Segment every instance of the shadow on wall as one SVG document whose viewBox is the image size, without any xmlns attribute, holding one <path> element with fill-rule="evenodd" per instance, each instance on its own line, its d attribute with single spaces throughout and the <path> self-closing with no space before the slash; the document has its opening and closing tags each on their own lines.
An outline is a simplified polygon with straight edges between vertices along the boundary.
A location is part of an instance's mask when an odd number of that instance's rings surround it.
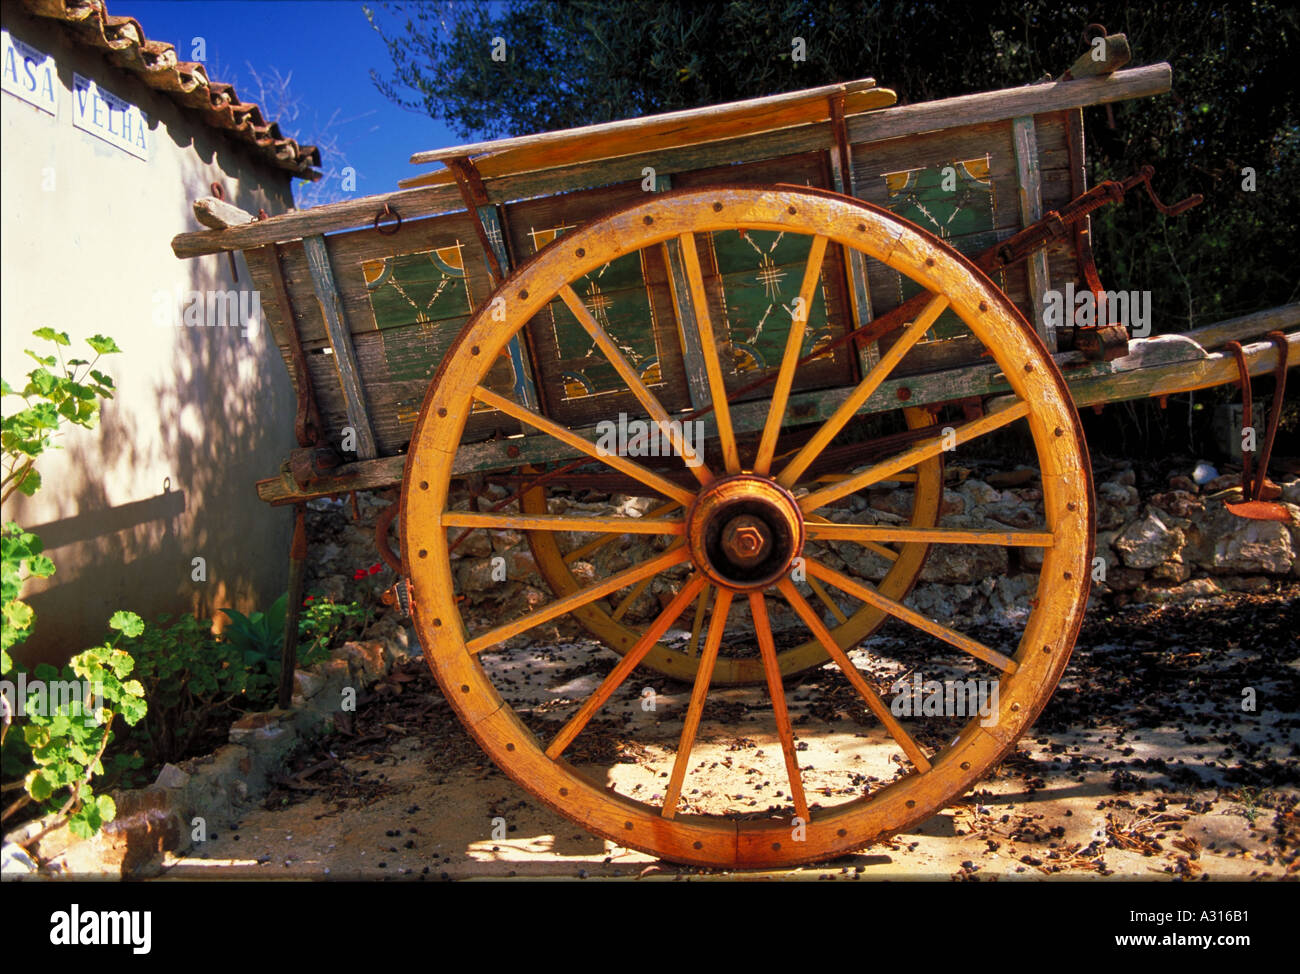
<svg viewBox="0 0 1300 974">
<path fill-rule="evenodd" d="M 204 619 L 223 606 L 248 611 L 265 607 L 286 589 L 292 509 L 271 509 L 258 499 L 253 482 L 273 475 L 294 444 L 292 429 L 294 405 L 291 383 L 268 328 L 260 319 L 247 335 L 240 326 L 160 327 L 151 320 L 132 320 L 108 307 L 99 330 L 116 337 L 124 353 L 105 361 L 123 394 L 133 385 L 132 352 L 165 342 L 170 346 L 169 369 L 146 379 L 154 384 L 147 398 L 133 390 L 130 408 L 107 402 L 97 431 L 67 444 L 71 469 L 104 472 L 76 478 L 75 497 L 60 504 L 77 515 L 30 527 L 44 542 L 58 569 L 47 589 L 25 596 L 38 616 L 34 634 L 18 651 L 23 663 L 62 662 L 100 638 L 113 611 L 129 608 L 151 622 L 159 613 L 193 612 Z M 208 140 L 196 139 L 196 157 L 187 160 L 186 191 L 179 228 L 195 228 L 190 201 L 211 193 L 209 183 L 217 175 L 232 192 L 240 175 L 249 188 L 231 194 L 233 203 L 255 213 L 260 205 L 278 213 L 289 206 L 289 190 L 265 192 L 255 186 L 262 169 L 218 149 L 215 169 L 202 163 L 214 157 Z M 204 293 L 250 287 L 248 271 L 238 256 L 238 282 L 232 281 L 230 261 L 224 254 L 187 260 L 191 288 Z M 177 263 L 167 234 L 148 250 L 149 259 Z M 114 494 L 144 498 L 113 506 L 105 487 L 111 477 Z M 168 469 L 156 484 L 133 472 Z M 54 481 L 44 490 L 62 492 L 66 487 Z"/>
</svg>

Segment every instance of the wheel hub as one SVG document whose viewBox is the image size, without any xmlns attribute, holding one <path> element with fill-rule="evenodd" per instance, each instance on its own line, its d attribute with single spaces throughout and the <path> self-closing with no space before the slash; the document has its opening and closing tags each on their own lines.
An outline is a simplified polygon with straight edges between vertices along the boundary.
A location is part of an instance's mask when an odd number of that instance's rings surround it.
<svg viewBox="0 0 1300 974">
<path fill-rule="evenodd" d="M 688 511 L 686 528 L 689 548 L 696 566 L 715 584 L 738 591 L 749 591 L 766 587 L 786 572 L 803 547 L 804 529 L 802 513 L 790 492 L 769 478 L 750 474 L 738 474 L 715 481 L 702 490 Z"/>
</svg>

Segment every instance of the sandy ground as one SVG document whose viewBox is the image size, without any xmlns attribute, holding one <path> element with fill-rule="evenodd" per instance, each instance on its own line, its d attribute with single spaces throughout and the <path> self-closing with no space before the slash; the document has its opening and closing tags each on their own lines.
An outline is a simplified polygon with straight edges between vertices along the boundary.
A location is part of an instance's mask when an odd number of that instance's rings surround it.
<svg viewBox="0 0 1300 974">
<path fill-rule="evenodd" d="M 1008 758 L 970 794 L 918 827 L 834 862 L 785 871 L 741 874 L 749 878 L 934 880 L 1057 879 L 1224 879 L 1300 878 L 1300 588 L 1277 596 L 1232 596 L 1193 606 L 1091 612 L 1061 686 L 1039 721 Z M 428 881 L 507 878 L 734 878 L 738 875 L 676 866 L 596 838 L 536 802 L 487 760 L 455 720 L 422 662 L 416 661 L 365 696 L 351 729 L 297 755 L 277 790 L 233 828 L 220 828 L 186 858 L 169 859 L 160 879 L 395 879 Z M 764 689 L 743 688 L 711 693 L 682 799 L 684 811 L 752 813 L 786 806 L 788 787 Z M 893 749 L 833 665 L 827 665 L 787 687 L 810 802 L 830 807 L 894 776 Z M 652 801 L 666 781 L 690 688 L 639 672 L 573 747 L 569 759 L 627 795 Z M 503 692 L 536 732 L 553 731 L 612 667 L 613 655 L 579 639 L 521 644 L 483 658 Z M 938 668 L 932 644 L 916 642 L 907 630 L 888 626 L 853 655 L 880 689 L 922 664 L 927 678 L 957 677 L 961 667 Z M 953 729 L 937 721 L 920 739 L 935 744 Z M 655 711 L 643 710 L 639 692 L 648 684 L 656 691 Z M 1255 691 L 1256 710 L 1242 710 L 1243 688 Z M 971 633 L 996 642 L 996 631 Z"/>
</svg>

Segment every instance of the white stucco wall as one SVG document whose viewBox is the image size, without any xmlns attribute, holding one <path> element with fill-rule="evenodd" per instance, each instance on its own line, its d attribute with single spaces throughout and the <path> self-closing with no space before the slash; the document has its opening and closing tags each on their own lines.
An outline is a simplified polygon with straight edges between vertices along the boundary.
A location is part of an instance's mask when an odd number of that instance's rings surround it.
<svg viewBox="0 0 1300 974">
<path fill-rule="evenodd" d="M 111 611 L 126 607 L 151 619 L 156 613 L 261 608 L 285 589 L 291 513 L 267 508 L 255 497 L 254 480 L 274 475 L 292 446 L 293 393 L 284 366 L 264 326 L 245 336 L 238 327 L 158 327 L 154 324 L 155 294 L 248 287 L 241 257 L 236 285 L 225 255 L 180 261 L 168 246 L 175 233 L 198 228 L 190 204 L 220 181 L 230 202 L 251 212 L 281 213 L 292 205 L 288 176 L 98 54 L 75 44 L 60 26 L 5 3 L 2 24 L 13 36 L 55 57 L 60 85 L 58 115 L 52 117 L 6 92 L 0 98 L 0 348 L 5 379 L 20 388 L 33 364 L 22 349 L 40 347 L 31 332 L 42 325 L 71 334 L 74 353 L 88 357 L 83 337 L 99 332 L 114 337 L 125 353 L 101 361 L 120 389 L 93 433 L 74 428 L 38 464 L 45 484 L 33 499 L 11 498 L 2 515 L 41 535 L 58 570 L 49 583 L 31 582 L 24 596 L 38 613 L 34 635 L 17 653 L 23 661 L 66 658 L 102 636 Z M 140 107 L 149 119 L 149 159 L 144 162 L 73 126 L 74 71 Z M 206 559 L 207 581 L 192 580 L 192 559 Z"/>
</svg>

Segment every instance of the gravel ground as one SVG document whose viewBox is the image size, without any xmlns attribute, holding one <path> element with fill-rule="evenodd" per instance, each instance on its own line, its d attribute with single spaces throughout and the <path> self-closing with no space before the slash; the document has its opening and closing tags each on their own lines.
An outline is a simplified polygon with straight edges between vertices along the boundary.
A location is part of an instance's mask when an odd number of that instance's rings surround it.
<svg viewBox="0 0 1300 974">
<path fill-rule="evenodd" d="M 1269 596 L 1237 595 L 1183 605 L 1090 612 L 1064 679 L 1036 726 L 974 791 L 922 825 L 832 863 L 747 877 L 802 879 L 1225 879 L 1300 878 L 1300 585 Z M 189 857 L 169 860 L 162 878 L 278 879 L 703 878 L 734 875 L 676 866 L 592 836 L 535 802 L 486 759 L 452 715 L 422 661 L 415 661 L 364 696 L 349 728 L 296 755 L 278 789 L 234 828 L 221 830 Z M 733 689 L 710 695 L 682 802 L 685 811 L 754 813 L 785 805 L 786 780 L 764 690 Z M 810 803 L 831 806 L 893 777 L 890 748 L 835 667 L 827 665 L 787 687 L 802 761 L 813 768 L 805 777 Z M 644 679 L 626 686 L 565 756 L 637 798 L 652 799 L 665 780 L 690 688 L 653 676 L 656 711 L 640 708 Z M 553 731 L 610 669 L 615 658 L 587 640 L 519 643 L 482 661 L 535 732 Z M 960 677 L 961 667 L 937 668 L 932 648 L 905 629 L 887 626 L 854 656 L 880 689 L 922 664 L 926 678 Z M 919 735 L 924 743 L 939 743 L 953 729 L 930 717 Z M 988 629 L 970 634 L 996 645 L 1007 634 Z M 1242 709 L 1253 689 L 1255 710 Z"/>
</svg>

